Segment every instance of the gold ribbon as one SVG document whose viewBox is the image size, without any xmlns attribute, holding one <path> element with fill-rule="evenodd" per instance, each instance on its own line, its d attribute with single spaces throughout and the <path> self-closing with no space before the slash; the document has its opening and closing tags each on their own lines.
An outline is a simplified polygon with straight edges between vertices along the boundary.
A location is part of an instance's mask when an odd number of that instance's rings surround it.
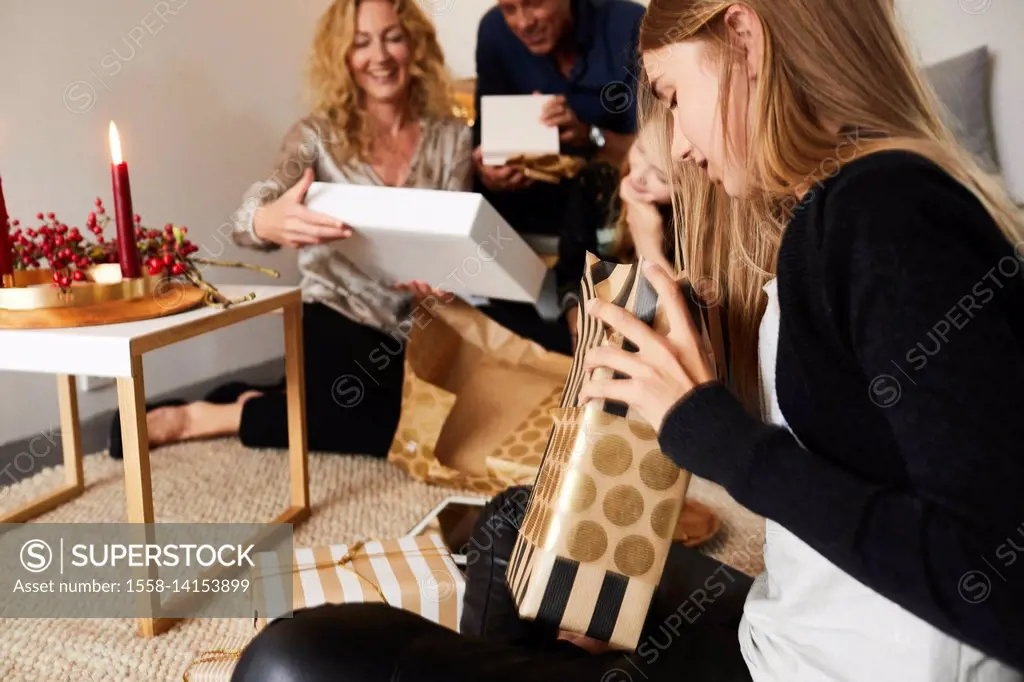
<svg viewBox="0 0 1024 682">
<path fill-rule="evenodd" d="M 203 652 L 191 661 L 183 673 L 182 678 L 183 682 L 189 682 L 189 671 L 202 664 L 238 660 L 241 656 L 243 649 L 211 649 Z"/>
<path fill-rule="evenodd" d="M 506 165 L 518 168 L 529 178 L 540 181 L 555 184 L 564 179 L 572 179 L 578 174 L 585 164 L 583 159 L 571 156 L 556 154 L 548 154 L 546 155 L 518 155 L 507 160 Z"/>
<path fill-rule="evenodd" d="M 387 600 L 382 590 L 378 584 L 360 573 L 353 567 L 344 566 L 348 563 L 353 562 L 358 554 L 364 547 L 366 541 L 360 541 L 353 544 L 341 558 L 332 565 L 344 568 L 355 574 L 360 579 L 370 585 L 382 600 L 386 604 Z M 314 570 L 320 571 L 320 567 L 314 566 Z M 299 570 L 308 570 L 307 566 Z M 386 552 L 381 555 L 386 556 Z M 398 554 L 404 554 L 403 551 Z M 295 570 L 293 567 L 293 574 Z"/>
</svg>

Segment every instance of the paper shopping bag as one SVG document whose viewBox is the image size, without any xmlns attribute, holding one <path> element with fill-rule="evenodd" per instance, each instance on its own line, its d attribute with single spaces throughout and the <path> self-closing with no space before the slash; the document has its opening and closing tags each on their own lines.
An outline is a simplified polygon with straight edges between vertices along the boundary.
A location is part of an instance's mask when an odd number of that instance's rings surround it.
<svg viewBox="0 0 1024 682">
<path fill-rule="evenodd" d="M 617 333 L 612 335 L 597 319 L 583 315 L 572 369 L 564 388 L 552 431 L 506 576 L 521 616 L 608 642 L 613 648 L 627 650 L 635 648 L 661 576 L 691 476 L 660 451 L 655 430 L 627 405 L 598 399 L 581 408 L 576 402 L 584 379 L 583 363 L 589 350 L 605 344 L 635 352 L 637 347 Z M 642 273 L 642 264 L 614 265 L 589 256 L 582 289 L 584 305 L 595 298 L 620 305 L 657 331 L 665 332 L 667 324 L 656 293 Z M 707 347 L 712 347 L 721 311 L 695 306 L 690 311 Z M 608 370 L 598 370 L 595 379 L 609 374 Z"/>
<path fill-rule="evenodd" d="M 572 362 L 571 358 L 551 351 L 506 329 L 464 301 L 458 300 L 424 309 L 414 317 L 406 348 L 406 382 L 400 421 L 388 459 L 419 480 L 494 495 L 512 485 L 530 483 L 534 479 L 552 424 L 549 408 L 555 406 Z"/>
</svg>

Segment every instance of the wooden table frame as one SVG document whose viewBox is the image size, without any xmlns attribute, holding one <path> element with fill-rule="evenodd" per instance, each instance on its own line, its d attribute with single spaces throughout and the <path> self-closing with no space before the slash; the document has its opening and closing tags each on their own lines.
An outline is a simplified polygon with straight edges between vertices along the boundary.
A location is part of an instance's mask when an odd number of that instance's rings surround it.
<svg viewBox="0 0 1024 682">
<path fill-rule="evenodd" d="M 128 523 L 151 524 L 155 522 L 152 492 L 142 359 L 144 354 L 203 334 L 278 310 L 283 311 L 286 383 L 289 444 L 290 506 L 269 522 L 275 524 L 300 523 L 310 516 L 307 436 L 306 425 L 301 293 L 296 289 L 285 294 L 251 302 L 178 326 L 133 338 L 131 342 L 131 377 L 117 377 L 117 389 L 123 444 Z M 84 492 L 83 460 L 75 376 L 60 373 L 57 378 L 61 429 L 65 471 L 65 485 L 0 516 L 0 523 L 26 522 L 79 496 Z M 142 637 L 153 637 L 169 630 L 178 619 L 139 617 L 138 632 Z"/>
</svg>

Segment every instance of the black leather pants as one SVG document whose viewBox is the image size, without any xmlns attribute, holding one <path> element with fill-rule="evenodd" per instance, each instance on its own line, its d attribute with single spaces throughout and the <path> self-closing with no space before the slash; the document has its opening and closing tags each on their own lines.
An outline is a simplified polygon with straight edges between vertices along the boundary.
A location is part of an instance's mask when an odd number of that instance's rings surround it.
<svg viewBox="0 0 1024 682">
<path fill-rule="evenodd" d="M 379 604 L 330 605 L 299 611 L 293 618 L 278 620 L 260 633 L 240 658 L 232 682 L 521 682 L 525 680 L 554 680 L 558 682 L 650 682 L 686 680 L 690 682 L 747 682 L 750 678 L 739 649 L 736 630 L 751 579 L 697 552 L 674 546 L 639 645 L 635 653 L 612 652 L 594 655 L 557 638 L 551 629 L 519 618 L 503 577 L 528 495 L 528 488 L 512 488 L 490 501 L 475 529 L 468 554 L 467 589 L 460 635 L 411 613 Z"/>
</svg>

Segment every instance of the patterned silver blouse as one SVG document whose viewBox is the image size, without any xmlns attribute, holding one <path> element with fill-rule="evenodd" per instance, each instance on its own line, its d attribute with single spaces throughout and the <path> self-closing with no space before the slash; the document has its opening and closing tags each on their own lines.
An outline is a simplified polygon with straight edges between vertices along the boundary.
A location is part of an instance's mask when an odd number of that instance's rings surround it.
<svg viewBox="0 0 1024 682">
<path fill-rule="evenodd" d="M 307 117 L 292 126 L 285 136 L 272 174 L 268 179 L 254 183 L 244 196 L 242 207 L 234 215 L 233 239 L 236 244 L 265 251 L 277 250 L 281 246 L 260 239 L 253 231 L 253 216 L 256 209 L 275 200 L 298 181 L 307 168 L 313 168 L 316 181 L 385 186 L 369 163 L 357 159 L 340 164 L 329 151 L 337 129 L 326 119 Z M 390 332 L 411 312 L 413 302 L 411 293 L 394 290 L 393 285 L 363 271 L 329 244 L 302 246 L 297 253 L 304 301 L 324 304 L 357 322 Z M 403 187 L 458 191 L 469 191 L 472 183 L 472 144 L 471 131 L 462 120 L 453 117 L 441 120 L 421 120 L 421 134 Z"/>
</svg>

